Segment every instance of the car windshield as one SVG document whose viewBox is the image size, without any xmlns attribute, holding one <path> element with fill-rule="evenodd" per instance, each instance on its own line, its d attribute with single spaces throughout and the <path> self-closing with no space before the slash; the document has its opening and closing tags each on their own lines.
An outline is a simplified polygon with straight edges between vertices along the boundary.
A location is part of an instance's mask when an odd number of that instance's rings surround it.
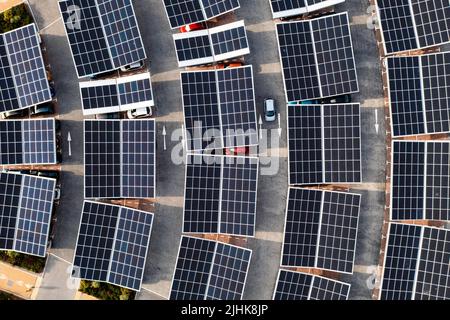
<svg viewBox="0 0 450 320">
<path fill-rule="evenodd" d="M 269 116 L 274 116 L 275 114 L 275 112 L 273 111 L 268 111 L 267 114 Z"/>
</svg>

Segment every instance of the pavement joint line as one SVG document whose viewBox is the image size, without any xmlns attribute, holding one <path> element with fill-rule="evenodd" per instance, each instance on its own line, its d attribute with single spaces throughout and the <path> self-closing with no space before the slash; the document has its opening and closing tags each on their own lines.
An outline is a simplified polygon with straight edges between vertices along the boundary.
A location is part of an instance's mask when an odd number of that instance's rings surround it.
<svg viewBox="0 0 450 320">
<path fill-rule="evenodd" d="M 156 295 L 165 299 L 165 300 L 169 300 L 168 297 L 166 297 L 154 291 L 149 289 L 142 286 L 141 289 L 142 289 L 146 291 Z"/>
<path fill-rule="evenodd" d="M 72 263 L 68 261 L 61 257 L 60 257 L 53 253 L 49 253 L 49 255 L 50 255 L 70 265 L 72 264 Z"/>
<path fill-rule="evenodd" d="M 40 29 L 39 32 L 40 33 L 41 33 L 45 30 L 49 28 L 55 24 L 59 21 L 62 20 L 62 17 L 60 17 L 58 18 L 46 26 Z"/>
</svg>

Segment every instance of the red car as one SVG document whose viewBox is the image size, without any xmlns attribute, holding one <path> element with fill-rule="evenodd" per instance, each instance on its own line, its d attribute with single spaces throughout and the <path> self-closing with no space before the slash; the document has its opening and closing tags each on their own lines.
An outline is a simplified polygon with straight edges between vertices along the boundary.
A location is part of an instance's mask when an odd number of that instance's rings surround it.
<svg viewBox="0 0 450 320">
<path fill-rule="evenodd" d="M 243 156 L 247 155 L 247 157 L 250 153 L 250 148 L 248 147 L 234 147 L 236 148 L 231 148 L 225 149 L 225 154 L 228 155 L 238 155 Z"/>
<path fill-rule="evenodd" d="M 205 28 L 204 27 L 202 24 L 198 23 L 194 23 L 187 25 L 183 26 L 180 28 L 180 32 L 184 33 L 197 30 L 201 30 Z"/>
</svg>

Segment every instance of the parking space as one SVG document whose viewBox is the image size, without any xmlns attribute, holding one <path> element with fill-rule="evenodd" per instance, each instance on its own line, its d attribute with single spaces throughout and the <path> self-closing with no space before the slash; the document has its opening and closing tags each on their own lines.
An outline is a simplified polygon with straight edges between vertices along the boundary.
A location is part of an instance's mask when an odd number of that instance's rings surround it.
<svg viewBox="0 0 450 320">
<path fill-rule="evenodd" d="M 155 209 L 155 219 L 143 285 L 147 290 L 138 295 L 137 299 L 155 299 L 159 296 L 168 297 L 181 234 L 183 209 L 184 177 L 183 151 L 180 144 L 183 119 L 179 73 L 172 37 L 173 32 L 169 27 L 162 2 L 158 0 L 134 1 L 135 9 L 147 54 L 151 61 L 150 66 L 156 108 L 157 130 L 157 191 L 158 197 Z M 245 57 L 245 63 L 253 65 L 258 115 L 262 113 L 264 98 L 274 98 L 280 112 L 282 132 L 279 140 L 278 123 L 262 125 L 268 131 L 268 138 L 262 141 L 261 172 L 258 187 L 257 230 L 256 237 L 248 240 L 248 247 L 254 251 L 244 299 L 271 299 L 279 267 L 287 190 L 287 161 L 285 100 L 275 30 L 268 0 L 244 0 L 236 14 L 236 19 L 244 19 L 247 27 L 251 53 Z M 353 96 L 353 101 L 361 103 L 363 184 L 351 190 L 363 194 L 358 240 L 355 275 L 341 278 L 352 284 L 350 299 L 371 299 L 371 292 L 367 285 L 372 266 L 378 263 L 380 235 L 384 207 L 385 155 L 384 117 L 380 66 L 373 31 L 366 25 L 370 16 L 367 1 L 347 0 L 345 4 L 337 5 L 336 12 L 349 11 L 354 48 L 358 71 L 360 93 Z M 47 48 L 48 59 L 51 63 L 58 100 L 63 142 L 63 161 L 61 179 L 62 188 L 61 203 L 57 212 L 57 229 L 51 252 L 67 261 L 72 261 L 83 200 L 83 129 L 78 82 L 57 6 L 57 0 L 30 0 Z M 55 298 L 67 295 L 67 289 L 49 284 L 46 290 L 40 292 L 40 297 Z M 46 277 L 62 277 L 61 269 L 54 257 L 49 259 Z M 167 150 L 163 150 L 163 127 L 167 132 Z M 72 156 L 69 156 L 67 138 L 70 131 Z M 375 127 L 377 113 L 379 129 L 377 134 Z"/>
</svg>

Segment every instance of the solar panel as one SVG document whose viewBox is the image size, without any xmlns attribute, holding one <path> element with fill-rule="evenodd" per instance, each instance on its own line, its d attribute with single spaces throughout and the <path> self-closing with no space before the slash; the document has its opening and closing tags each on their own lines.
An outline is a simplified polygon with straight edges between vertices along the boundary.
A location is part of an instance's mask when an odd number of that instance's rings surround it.
<svg viewBox="0 0 450 320">
<path fill-rule="evenodd" d="M 55 119 L 35 119 L 33 120 L 8 120 L 0 122 L 0 156 L 2 165 L 37 164 L 54 164 L 57 162 L 56 155 Z"/>
<path fill-rule="evenodd" d="M 0 249 L 5 250 L 12 250 L 36 256 L 45 257 L 50 227 L 53 205 L 54 193 L 56 182 L 54 179 L 2 172 L 0 176 Z"/>
<path fill-rule="evenodd" d="M 354 60 L 352 42 L 347 12 L 309 20 L 279 23 L 276 25 L 277 31 L 279 50 L 283 73 L 287 101 L 294 101 L 315 99 L 352 93 L 359 91 L 355 64 Z"/>
<path fill-rule="evenodd" d="M 354 261 L 360 202 L 360 195 L 356 194 L 303 189 L 290 188 L 288 198 L 281 266 L 315 268 L 352 274 Z"/>
<path fill-rule="evenodd" d="M 391 193 L 392 198 L 391 205 L 391 220 L 437 220 L 450 221 L 450 205 L 448 201 L 450 194 L 450 187 L 448 184 L 450 177 L 450 143 L 446 142 L 394 141 L 392 146 L 393 154 L 392 170 Z"/>
<path fill-rule="evenodd" d="M 235 22 L 206 30 L 202 30 L 185 33 L 174 34 L 173 36 L 177 53 L 179 67 L 184 67 L 197 65 L 208 64 L 215 62 L 234 58 L 245 55 L 250 53 L 244 21 Z"/>
<path fill-rule="evenodd" d="M 274 19 L 295 16 L 304 14 L 322 9 L 328 7 L 332 6 L 336 4 L 344 2 L 346 0 L 270 0 L 271 4 L 272 14 Z"/>
<path fill-rule="evenodd" d="M 194 23 L 205 21 L 235 10 L 240 7 L 239 0 L 163 0 L 171 28 L 173 29 Z"/>
<path fill-rule="evenodd" d="M 51 94 L 41 50 L 37 30 L 35 24 L 30 24 L 25 26 L 2 34 L 0 45 L 0 60 L 1 90 L 1 95 L 4 99 L 0 105 L 0 112 L 26 108 L 51 100 Z"/>
<path fill-rule="evenodd" d="M 251 258 L 252 251 L 250 250 L 210 240 L 192 237 L 182 236 L 180 244 L 178 257 L 171 288 L 170 300 L 218 300 L 222 299 L 231 300 L 241 300 L 243 294 L 248 270 Z"/>
<path fill-rule="evenodd" d="M 382 35 L 384 40 L 385 52 L 389 54 L 412 50 L 421 49 L 439 45 L 450 42 L 450 32 L 447 27 L 450 22 L 450 9 L 447 0 L 377 0 L 378 13 L 381 24 Z"/>
<path fill-rule="evenodd" d="M 335 183 L 356 183 L 361 182 L 361 155 L 360 108 L 359 104 L 339 104 L 337 105 L 288 105 L 288 140 L 289 162 L 289 184 L 294 185 L 305 185 Z"/>
<path fill-rule="evenodd" d="M 132 110 L 137 108 L 154 106 L 150 72 L 130 76 L 113 79 L 101 80 L 85 82 L 80 82 L 80 90 L 83 112 L 84 115 L 88 115 L 110 113 Z"/>
<path fill-rule="evenodd" d="M 148 120 L 85 120 L 84 124 L 85 144 L 85 198 L 155 198 L 155 123 L 153 119 Z"/>
<path fill-rule="evenodd" d="M 347 300 L 350 289 L 350 285 L 342 282 L 325 278 L 320 276 L 297 272 L 284 270 L 280 270 L 278 277 L 273 299 L 276 300 Z"/>
<path fill-rule="evenodd" d="M 450 235 L 448 230 L 416 225 L 411 225 L 391 223 L 389 229 L 388 236 L 381 287 L 380 299 L 385 300 L 442 300 L 450 298 L 450 290 L 448 290 L 448 285 L 450 278 L 450 267 L 448 263 L 450 256 Z"/>
<path fill-rule="evenodd" d="M 77 73 L 80 78 L 110 71 L 146 59 L 146 56 L 131 0 L 59 0 L 59 6 L 71 50 Z"/>
<path fill-rule="evenodd" d="M 183 232 L 188 233 L 216 233 L 246 236 L 255 236 L 255 223 L 257 190 L 258 168 L 258 158 L 248 157 L 213 156 L 207 155 L 188 155 L 186 174 L 184 211 Z"/>
<path fill-rule="evenodd" d="M 189 151 L 196 151 L 206 149 L 226 148 L 256 145 L 258 140 L 252 66 L 241 67 L 221 70 L 186 72 L 181 72 L 181 79 L 186 133 L 187 147 Z"/>
<path fill-rule="evenodd" d="M 85 201 L 83 208 L 73 266 L 72 276 L 83 279 L 97 281 L 107 282 L 136 291 L 140 291 L 153 221 L 153 213 L 137 210 L 115 205 Z"/>
</svg>

